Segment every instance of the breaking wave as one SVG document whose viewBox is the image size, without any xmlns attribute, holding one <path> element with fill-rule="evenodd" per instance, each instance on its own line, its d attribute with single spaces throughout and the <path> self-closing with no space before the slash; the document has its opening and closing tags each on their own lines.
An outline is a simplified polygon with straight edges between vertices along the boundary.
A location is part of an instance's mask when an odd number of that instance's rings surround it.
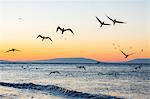
<svg viewBox="0 0 150 99">
<path fill-rule="evenodd" d="M 36 90 L 45 92 L 53 95 L 60 96 L 65 98 L 69 98 L 73 99 L 74 97 L 74 99 L 78 98 L 83 99 L 124 99 L 122 98 L 113 96 L 98 94 L 93 94 L 81 92 L 76 91 L 72 90 L 69 90 L 58 86 L 52 85 L 42 85 L 30 83 L 10 83 L 0 82 L 0 85 L 3 86 L 16 88 L 21 89 Z"/>
</svg>

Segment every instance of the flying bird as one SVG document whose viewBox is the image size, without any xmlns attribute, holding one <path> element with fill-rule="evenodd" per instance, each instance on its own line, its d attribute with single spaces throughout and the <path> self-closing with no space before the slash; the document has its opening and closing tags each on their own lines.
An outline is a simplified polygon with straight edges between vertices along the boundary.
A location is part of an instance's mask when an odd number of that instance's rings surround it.
<svg viewBox="0 0 150 99">
<path fill-rule="evenodd" d="M 127 22 L 118 21 L 115 19 L 113 19 L 107 16 L 107 18 L 111 20 L 113 23 L 114 26 L 115 24 L 116 23 L 125 23 Z"/>
<path fill-rule="evenodd" d="M 10 52 L 21 51 L 13 48 L 5 52 L 6 53 Z"/>
<path fill-rule="evenodd" d="M 60 72 L 58 71 L 53 71 L 49 73 L 49 75 L 57 73 L 60 74 Z"/>
<path fill-rule="evenodd" d="M 121 50 L 120 49 L 121 53 L 126 57 L 124 58 L 127 58 L 131 55 L 135 53 L 127 54 L 125 53 Z"/>
<path fill-rule="evenodd" d="M 109 24 L 104 23 L 104 20 L 103 22 L 101 21 L 100 20 L 97 16 L 96 19 L 100 22 L 101 26 L 99 27 L 102 27 L 104 25 L 111 25 Z"/>
<path fill-rule="evenodd" d="M 76 67 L 82 69 L 86 70 L 85 66 L 78 66 Z"/>
<path fill-rule="evenodd" d="M 141 69 L 141 66 L 136 67 L 133 69 L 137 69 L 135 70 L 140 69 Z"/>
<path fill-rule="evenodd" d="M 60 30 L 62 31 L 62 35 L 65 31 L 69 31 L 73 34 L 75 33 L 72 31 L 73 30 L 69 28 L 67 29 L 62 28 L 58 26 L 56 30 L 56 33 L 59 29 Z"/>
<path fill-rule="evenodd" d="M 51 41 L 53 40 L 49 37 L 45 37 L 45 36 L 38 35 L 36 39 L 40 37 L 41 39 L 42 37 L 42 41 L 45 39 L 49 39 Z"/>
</svg>

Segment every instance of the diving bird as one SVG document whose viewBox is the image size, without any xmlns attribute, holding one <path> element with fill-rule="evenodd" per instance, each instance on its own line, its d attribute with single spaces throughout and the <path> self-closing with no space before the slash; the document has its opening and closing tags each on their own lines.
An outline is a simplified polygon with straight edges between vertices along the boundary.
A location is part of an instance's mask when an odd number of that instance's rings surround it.
<svg viewBox="0 0 150 99">
<path fill-rule="evenodd" d="M 36 39 L 40 37 L 41 39 L 42 37 L 42 41 L 45 39 L 49 39 L 51 41 L 53 40 L 49 37 L 45 37 L 45 36 L 38 35 Z"/>
<path fill-rule="evenodd" d="M 100 20 L 97 16 L 96 19 L 100 22 L 101 26 L 99 27 L 102 27 L 104 25 L 111 25 L 109 24 L 104 23 L 104 20 L 103 22 L 101 21 Z"/>
<path fill-rule="evenodd" d="M 6 53 L 10 52 L 21 51 L 13 48 L 5 52 Z"/>
<path fill-rule="evenodd" d="M 121 53 L 126 57 L 124 58 L 129 58 L 127 57 L 131 55 L 135 53 L 127 54 L 125 53 L 121 50 L 120 49 Z"/>
<path fill-rule="evenodd" d="M 60 74 L 60 72 L 58 71 L 53 71 L 49 73 L 49 75 L 57 73 Z"/>
<path fill-rule="evenodd" d="M 59 29 L 60 30 L 62 31 L 62 35 L 65 31 L 69 31 L 73 34 L 75 33 L 72 31 L 73 30 L 69 28 L 67 29 L 62 28 L 58 26 L 56 30 L 56 33 Z"/>
<path fill-rule="evenodd" d="M 78 66 L 76 67 L 82 69 L 86 70 L 85 66 Z"/>
<path fill-rule="evenodd" d="M 115 24 L 116 23 L 125 23 L 127 22 L 118 21 L 115 19 L 113 19 L 107 16 L 107 18 L 111 20 L 113 23 L 114 26 Z"/>
</svg>

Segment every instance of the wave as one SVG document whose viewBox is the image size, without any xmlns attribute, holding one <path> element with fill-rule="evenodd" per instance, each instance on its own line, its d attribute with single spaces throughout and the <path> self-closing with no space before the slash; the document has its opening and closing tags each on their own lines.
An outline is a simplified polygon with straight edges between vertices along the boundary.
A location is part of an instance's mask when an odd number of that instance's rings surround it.
<svg viewBox="0 0 150 99">
<path fill-rule="evenodd" d="M 0 85 L 3 86 L 16 88 L 21 89 L 36 90 L 46 92 L 54 95 L 59 96 L 66 98 L 77 99 L 77 98 L 84 99 L 124 99 L 124 98 L 113 96 L 106 95 L 100 94 L 93 94 L 81 92 L 76 91 L 72 90 L 70 90 L 54 85 L 42 85 L 30 83 L 10 83 L 0 82 Z"/>
</svg>

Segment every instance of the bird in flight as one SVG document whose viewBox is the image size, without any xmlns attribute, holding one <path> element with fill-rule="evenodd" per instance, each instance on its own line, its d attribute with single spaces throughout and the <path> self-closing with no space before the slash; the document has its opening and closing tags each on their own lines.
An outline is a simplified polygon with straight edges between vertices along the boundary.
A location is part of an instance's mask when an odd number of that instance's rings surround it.
<svg viewBox="0 0 150 99">
<path fill-rule="evenodd" d="M 111 20 L 113 23 L 114 26 L 115 24 L 116 23 L 125 23 L 127 22 L 118 21 L 115 19 L 113 19 L 107 16 L 107 18 Z"/>
<path fill-rule="evenodd" d="M 5 52 L 6 53 L 10 52 L 21 51 L 13 48 Z"/>
<path fill-rule="evenodd" d="M 97 16 L 96 19 L 100 22 L 101 26 L 99 27 L 102 27 L 104 25 L 109 25 L 111 24 L 107 24 L 101 21 L 100 20 Z"/>
<path fill-rule="evenodd" d="M 135 53 L 127 54 L 125 53 L 121 50 L 120 49 L 121 53 L 126 57 L 124 58 L 128 58 L 129 56 L 134 54 Z"/>
<path fill-rule="evenodd" d="M 62 31 L 62 35 L 65 31 L 69 31 L 73 34 L 75 33 L 72 31 L 73 30 L 69 28 L 67 29 L 62 28 L 58 26 L 56 30 L 56 33 L 59 29 L 60 30 Z"/>
<path fill-rule="evenodd" d="M 49 75 L 57 73 L 60 74 L 60 72 L 58 71 L 53 71 L 49 73 Z"/>
<path fill-rule="evenodd" d="M 76 67 L 82 69 L 82 67 L 85 71 L 86 70 L 85 66 L 78 66 Z"/>
<path fill-rule="evenodd" d="M 53 40 L 49 37 L 45 37 L 45 36 L 38 35 L 36 39 L 40 37 L 41 39 L 42 37 L 42 41 L 45 39 L 49 39 L 51 41 Z"/>
</svg>

